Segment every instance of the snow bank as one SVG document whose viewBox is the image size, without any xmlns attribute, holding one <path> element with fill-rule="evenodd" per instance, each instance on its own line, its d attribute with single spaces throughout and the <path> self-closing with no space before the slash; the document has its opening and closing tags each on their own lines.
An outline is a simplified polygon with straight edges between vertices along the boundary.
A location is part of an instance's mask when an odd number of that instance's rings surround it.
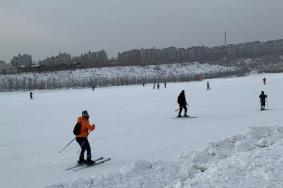
<svg viewBox="0 0 283 188">
<path fill-rule="evenodd" d="M 251 127 L 242 132 L 240 135 L 225 139 L 215 143 L 210 143 L 209 146 L 198 152 L 190 152 L 179 156 L 171 161 L 136 161 L 124 167 L 117 172 L 111 173 L 96 177 L 84 179 L 80 179 L 73 182 L 62 183 L 55 185 L 46 186 L 46 188 L 91 188 L 133 188 L 137 187 L 156 188 L 166 187 L 169 188 L 198 188 L 221 187 L 283 187 L 283 152 L 281 152 L 283 148 L 283 127 Z"/>
</svg>

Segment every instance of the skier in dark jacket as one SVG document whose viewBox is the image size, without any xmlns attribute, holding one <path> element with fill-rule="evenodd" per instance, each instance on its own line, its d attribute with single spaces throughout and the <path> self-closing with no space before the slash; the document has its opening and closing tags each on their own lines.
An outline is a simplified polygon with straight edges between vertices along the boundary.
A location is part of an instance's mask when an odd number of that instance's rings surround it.
<svg viewBox="0 0 283 188">
<path fill-rule="evenodd" d="M 210 90 L 210 84 L 211 83 L 207 82 L 207 90 Z"/>
<path fill-rule="evenodd" d="M 178 97 L 178 100 L 177 101 L 179 105 L 179 113 L 177 117 L 182 117 L 181 114 L 181 113 L 184 108 L 185 114 L 184 112 L 184 117 L 188 117 L 187 112 L 187 104 L 185 95 L 185 91 L 183 90 L 182 90 Z"/>
<path fill-rule="evenodd" d="M 267 80 L 264 76 L 263 80 L 263 84 L 266 85 L 266 82 Z"/>
<path fill-rule="evenodd" d="M 259 110 L 265 110 L 265 107 L 267 95 L 264 93 L 264 92 L 263 90 L 259 96 L 261 105 L 261 109 Z"/>
</svg>

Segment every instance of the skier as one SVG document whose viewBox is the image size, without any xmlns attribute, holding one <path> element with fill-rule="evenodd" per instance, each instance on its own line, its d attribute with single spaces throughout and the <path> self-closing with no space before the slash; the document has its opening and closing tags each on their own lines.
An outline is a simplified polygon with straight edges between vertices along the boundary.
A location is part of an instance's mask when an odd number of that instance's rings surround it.
<svg viewBox="0 0 283 188">
<path fill-rule="evenodd" d="M 266 110 L 265 107 L 267 95 L 264 93 L 264 92 L 263 90 L 259 96 L 261 105 L 261 109 L 259 110 Z"/>
<path fill-rule="evenodd" d="M 207 90 L 210 90 L 210 84 L 211 83 L 207 82 Z"/>
<path fill-rule="evenodd" d="M 155 89 L 155 82 L 153 85 L 153 89 Z"/>
<path fill-rule="evenodd" d="M 183 90 L 182 90 L 178 97 L 177 101 L 179 105 L 179 113 L 177 117 L 182 117 L 181 115 L 182 110 L 184 109 L 185 113 L 184 111 L 184 115 L 183 117 L 188 117 L 187 112 L 187 104 L 185 95 L 185 91 Z"/>
<path fill-rule="evenodd" d="M 263 80 L 263 84 L 266 85 L 266 82 L 267 80 L 264 76 Z"/>
<path fill-rule="evenodd" d="M 160 87 L 159 82 L 157 85 L 157 89 L 161 88 Z"/>
<path fill-rule="evenodd" d="M 164 84 L 164 88 L 166 88 L 166 81 Z"/>
<path fill-rule="evenodd" d="M 30 92 L 30 99 L 33 99 L 33 92 Z"/>
<path fill-rule="evenodd" d="M 87 111 L 86 110 L 82 112 L 82 116 L 80 117 L 78 117 L 77 123 L 79 123 L 81 125 L 80 130 L 80 134 L 76 136 L 76 140 L 80 146 L 81 148 L 80 156 L 79 159 L 78 164 L 84 164 L 91 165 L 95 163 L 92 159 L 91 161 L 91 150 L 90 145 L 87 138 L 90 132 L 91 131 L 95 130 L 95 124 L 91 125 L 90 124 L 88 118 L 89 120 L 89 116 Z M 86 161 L 84 158 L 84 154 L 86 150 L 87 152 L 87 157 Z"/>
</svg>

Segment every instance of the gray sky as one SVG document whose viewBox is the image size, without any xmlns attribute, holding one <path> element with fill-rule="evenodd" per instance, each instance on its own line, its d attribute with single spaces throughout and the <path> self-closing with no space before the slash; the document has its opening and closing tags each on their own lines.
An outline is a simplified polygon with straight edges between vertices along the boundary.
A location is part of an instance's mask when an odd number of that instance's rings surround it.
<svg viewBox="0 0 283 188">
<path fill-rule="evenodd" d="M 32 54 L 34 60 L 44 59 L 48 56 L 57 55 L 60 51 L 78 55 L 89 50 L 94 51 L 103 49 L 107 51 L 109 57 L 116 57 L 118 52 L 136 48 L 150 48 L 154 46 L 160 48 L 171 46 L 182 47 L 187 47 L 199 45 L 205 45 L 209 46 L 220 45 L 224 43 L 224 30 L 226 30 L 228 43 L 237 43 L 257 40 L 262 41 L 283 38 L 283 26 L 282 22 L 283 14 L 283 0 L 0 0 L 0 59 L 9 62 L 11 58 L 19 53 L 25 53 Z"/>
</svg>

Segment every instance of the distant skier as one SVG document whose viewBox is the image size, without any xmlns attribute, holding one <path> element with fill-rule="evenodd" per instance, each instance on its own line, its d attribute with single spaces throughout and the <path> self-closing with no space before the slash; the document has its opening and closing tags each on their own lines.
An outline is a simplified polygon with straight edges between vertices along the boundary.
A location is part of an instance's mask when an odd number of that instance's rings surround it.
<svg viewBox="0 0 283 188">
<path fill-rule="evenodd" d="M 267 80 L 264 76 L 263 80 L 263 84 L 266 85 L 266 82 Z"/>
<path fill-rule="evenodd" d="M 267 110 L 265 108 L 267 96 L 264 92 L 263 90 L 259 96 L 261 105 L 261 109 L 259 110 Z"/>
<path fill-rule="evenodd" d="M 33 99 L 33 92 L 30 92 L 30 99 Z"/>
<path fill-rule="evenodd" d="M 145 87 L 145 83 L 141 84 L 144 86 L 142 87 Z"/>
<path fill-rule="evenodd" d="M 164 88 L 166 88 L 166 81 L 164 84 Z"/>
<path fill-rule="evenodd" d="M 157 89 L 161 88 L 160 87 L 159 82 L 157 85 Z"/>
<path fill-rule="evenodd" d="M 182 117 L 181 115 L 182 110 L 184 109 L 185 113 L 184 111 L 184 115 L 183 117 L 188 117 L 187 112 L 187 103 L 185 95 L 185 91 L 183 90 L 182 90 L 178 97 L 177 101 L 179 105 L 179 113 L 177 117 Z"/>
<path fill-rule="evenodd" d="M 207 82 L 207 90 L 210 90 L 210 84 L 211 83 Z"/>
<path fill-rule="evenodd" d="M 95 86 L 92 86 L 92 91 L 96 90 L 95 89 Z"/>
<path fill-rule="evenodd" d="M 91 155 L 91 150 L 90 145 L 87 138 L 90 132 L 94 130 L 95 130 L 95 124 L 91 125 L 90 126 L 89 120 L 89 116 L 87 111 L 86 110 L 82 112 L 82 116 L 80 117 L 78 117 L 77 123 L 79 123 L 81 127 L 80 126 L 80 131 L 79 135 L 76 135 L 76 141 L 77 141 L 81 148 L 81 150 L 79 159 L 78 164 L 84 164 L 91 165 L 95 163 L 92 159 L 91 161 L 92 156 Z M 86 161 L 84 158 L 84 154 L 86 150 L 87 152 L 87 157 Z"/>
</svg>

